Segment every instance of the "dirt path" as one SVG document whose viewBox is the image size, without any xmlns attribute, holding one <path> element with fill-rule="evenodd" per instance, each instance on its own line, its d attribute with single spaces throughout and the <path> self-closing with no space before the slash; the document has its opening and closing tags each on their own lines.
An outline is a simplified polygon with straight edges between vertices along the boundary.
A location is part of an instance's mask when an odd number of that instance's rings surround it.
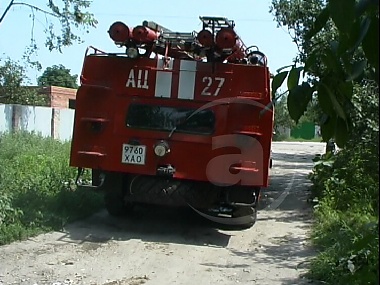
<svg viewBox="0 0 380 285">
<path fill-rule="evenodd" d="M 310 284 L 301 277 L 307 260 L 314 253 L 307 245 L 307 232 L 310 226 L 310 209 L 306 203 L 308 182 L 307 175 L 311 168 L 313 155 L 324 152 L 324 145 L 316 143 L 275 143 L 273 147 L 274 167 L 271 171 L 271 186 L 264 190 L 262 203 L 257 222 L 252 228 L 241 231 L 228 231 L 215 229 L 206 221 L 193 212 L 180 212 L 169 209 L 137 209 L 133 219 L 121 219 L 111 218 L 103 211 L 87 219 L 68 226 L 64 232 L 55 232 L 39 236 L 26 241 L 0 247 L 0 284 L 54 285 L 69 284 L 125 285 L 154 284 L 250 284 L 271 285 Z"/>
</svg>

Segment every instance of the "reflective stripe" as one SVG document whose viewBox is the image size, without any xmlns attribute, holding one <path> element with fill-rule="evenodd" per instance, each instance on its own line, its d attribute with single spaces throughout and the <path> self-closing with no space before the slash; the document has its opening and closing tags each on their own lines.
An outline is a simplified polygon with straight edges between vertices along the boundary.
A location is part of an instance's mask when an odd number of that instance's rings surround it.
<svg viewBox="0 0 380 285">
<path fill-rule="evenodd" d="M 186 99 L 193 100 L 194 98 L 195 82 L 196 72 L 197 62 L 193 61 L 181 60 L 180 67 L 179 79 L 178 98 L 181 99 Z"/>
<path fill-rule="evenodd" d="M 155 95 L 155 97 L 169 98 L 171 97 L 172 79 L 172 72 L 164 71 L 160 71 L 158 70 L 156 73 Z M 157 61 L 157 69 L 164 69 L 163 68 L 163 62 L 164 62 L 163 58 L 158 58 Z M 173 59 L 169 61 L 169 63 L 168 68 L 165 70 L 172 70 L 173 68 Z"/>
</svg>

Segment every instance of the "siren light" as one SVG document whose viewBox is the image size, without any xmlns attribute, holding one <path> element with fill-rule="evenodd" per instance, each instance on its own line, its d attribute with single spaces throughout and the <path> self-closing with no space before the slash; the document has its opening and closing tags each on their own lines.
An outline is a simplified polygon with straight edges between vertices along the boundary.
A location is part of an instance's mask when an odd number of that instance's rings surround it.
<svg viewBox="0 0 380 285">
<path fill-rule="evenodd" d="M 216 36 L 216 39 L 215 39 L 217 47 L 221 49 L 232 49 L 236 44 L 237 40 L 237 36 L 235 32 L 232 28 L 222 28 L 217 32 Z"/>
<path fill-rule="evenodd" d="M 111 38 L 114 42 L 120 43 L 124 43 L 129 40 L 129 39 L 131 35 L 131 29 L 126 25 L 122 22 L 118 21 L 118 22 L 113 23 L 110 27 L 108 32 Z"/>
<path fill-rule="evenodd" d="M 202 46 L 206 47 L 210 47 L 212 46 L 214 42 L 212 33 L 208 30 L 204 29 L 205 30 L 200 31 L 197 36 L 197 39 Z"/>
<path fill-rule="evenodd" d="M 158 33 L 155 31 L 147 27 L 143 26 L 139 25 L 141 26 L 137 26 L 133 29 L 132 34 L 133 39 L 137 44 L 141 44 L 143 43 L 148 44 L 146 43 L 151 43 L 158 39 Z"/>
</svg>

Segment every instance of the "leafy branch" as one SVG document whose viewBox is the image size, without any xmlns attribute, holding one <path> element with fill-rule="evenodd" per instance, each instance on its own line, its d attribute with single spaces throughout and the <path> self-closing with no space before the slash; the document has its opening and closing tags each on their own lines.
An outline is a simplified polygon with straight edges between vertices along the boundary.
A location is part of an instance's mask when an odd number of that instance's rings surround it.
<svg viewBox="0 0 380 285">
<path fill-rule="evenodd" d="M 325 7 L 319 7 L 319 13 L 315 13 L 315 17 L 312 23 L 304 24 L 302 29 L 296 32 L 303 47 L 302 66 L 292 65 L 289 70 L 280 70 L 274 77 L 272 83 L 272 97 L 287 78 L 287 88 L 289 92 L 287 100 L 289 113 L 292 119 L 297 122 L 304 113 L 312 97 L 316 94 L 319 105 L 324 113 L 320 122 L 322 138 L 326 141 L 333 137 L 340 147 L 344 146 L 352 126 L 350 119 L 348 106 L 352 106 L 351 100 L 355 84 L 365 84 L 365 82 L 374 81 L 378 85 L 379 74 L 378 69 L 378 29 L 379 25 L 378 10 L 379 0 L 329 0 Z M 300 11 L 298 14 L 283 18 L 279 17 L 280 21 L 294 27 L 303 19 L 298 18 Z M 288 5 L 287 1 L 275 0 L 275 6 Z"/>
</svg>

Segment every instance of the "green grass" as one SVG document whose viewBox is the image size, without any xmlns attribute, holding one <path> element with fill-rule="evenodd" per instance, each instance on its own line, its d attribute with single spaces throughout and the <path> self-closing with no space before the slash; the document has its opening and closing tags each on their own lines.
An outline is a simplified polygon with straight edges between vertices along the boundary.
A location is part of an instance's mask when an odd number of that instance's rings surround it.
<svg viewBox="0 0 380 285">
<path fill-rule="evenodd" d="M 298 138 L 290 137 L 285 139 L 284 140 L 284 141 L 295 142 L 322 142 L 322 138 L 318 137 L 312 138 L 313 139 L 308 139 Z"/>
<path fill-rule="evenodd" d="M 296 138 L 292 137 L 288 137 L 285 135 L 280 135 L 282 134 L 277 135 L 277 134 L 273 136 L 273 141 L 278 141 L 295 142 L 322 142 L 322 138 L 321 137 L 317 137 L 310 139 Z"/>
<path fill-rule="evenodd" d="M 377 285 L 379 278 L 379 195 L 379 169 L 377 148 L 370 145 L 362 144 L 356 143 L 342 150 L 336 155 L 324 155 L 315 159 L 315 165 L 310 177 L 313 183 L 312 192 L 320 201 L 315 210 L 315 223 L 312 230 L 312 241 L 320 252 L 312 262 L 308 277 L 332 285 Z"/>
<path fill-rule="evenodd" d="M 321 250 L 319 255 L 312 261 L 309 276 L 310 278 L 323 281 L 328 284 L 341 285 L 349 284 L 352 285 L 378 285 L 379 244 L 378 217 L 360 212 L 345 212 L 332 210 L 331 207 L 322 203 L 316 213 L 317 221 L 313 230 L 312 239 L 315 245 Z"/>
<path fill-rule="evenodd" d="M 41 233 L 54 230 L 60 230 L 66 223 L 88 216 L 103 207 L 101 195 L 76 188 L 74 181 L 76 174 L 76 169 L 69 166 L 69 160 L 70 144 L 57 141 L 50 138 L 44 138 L 36 134 L 24 133 L 17 133 L 13 134 L 0 134 L 0 245 L 23 239 Z"/>
</svg>

